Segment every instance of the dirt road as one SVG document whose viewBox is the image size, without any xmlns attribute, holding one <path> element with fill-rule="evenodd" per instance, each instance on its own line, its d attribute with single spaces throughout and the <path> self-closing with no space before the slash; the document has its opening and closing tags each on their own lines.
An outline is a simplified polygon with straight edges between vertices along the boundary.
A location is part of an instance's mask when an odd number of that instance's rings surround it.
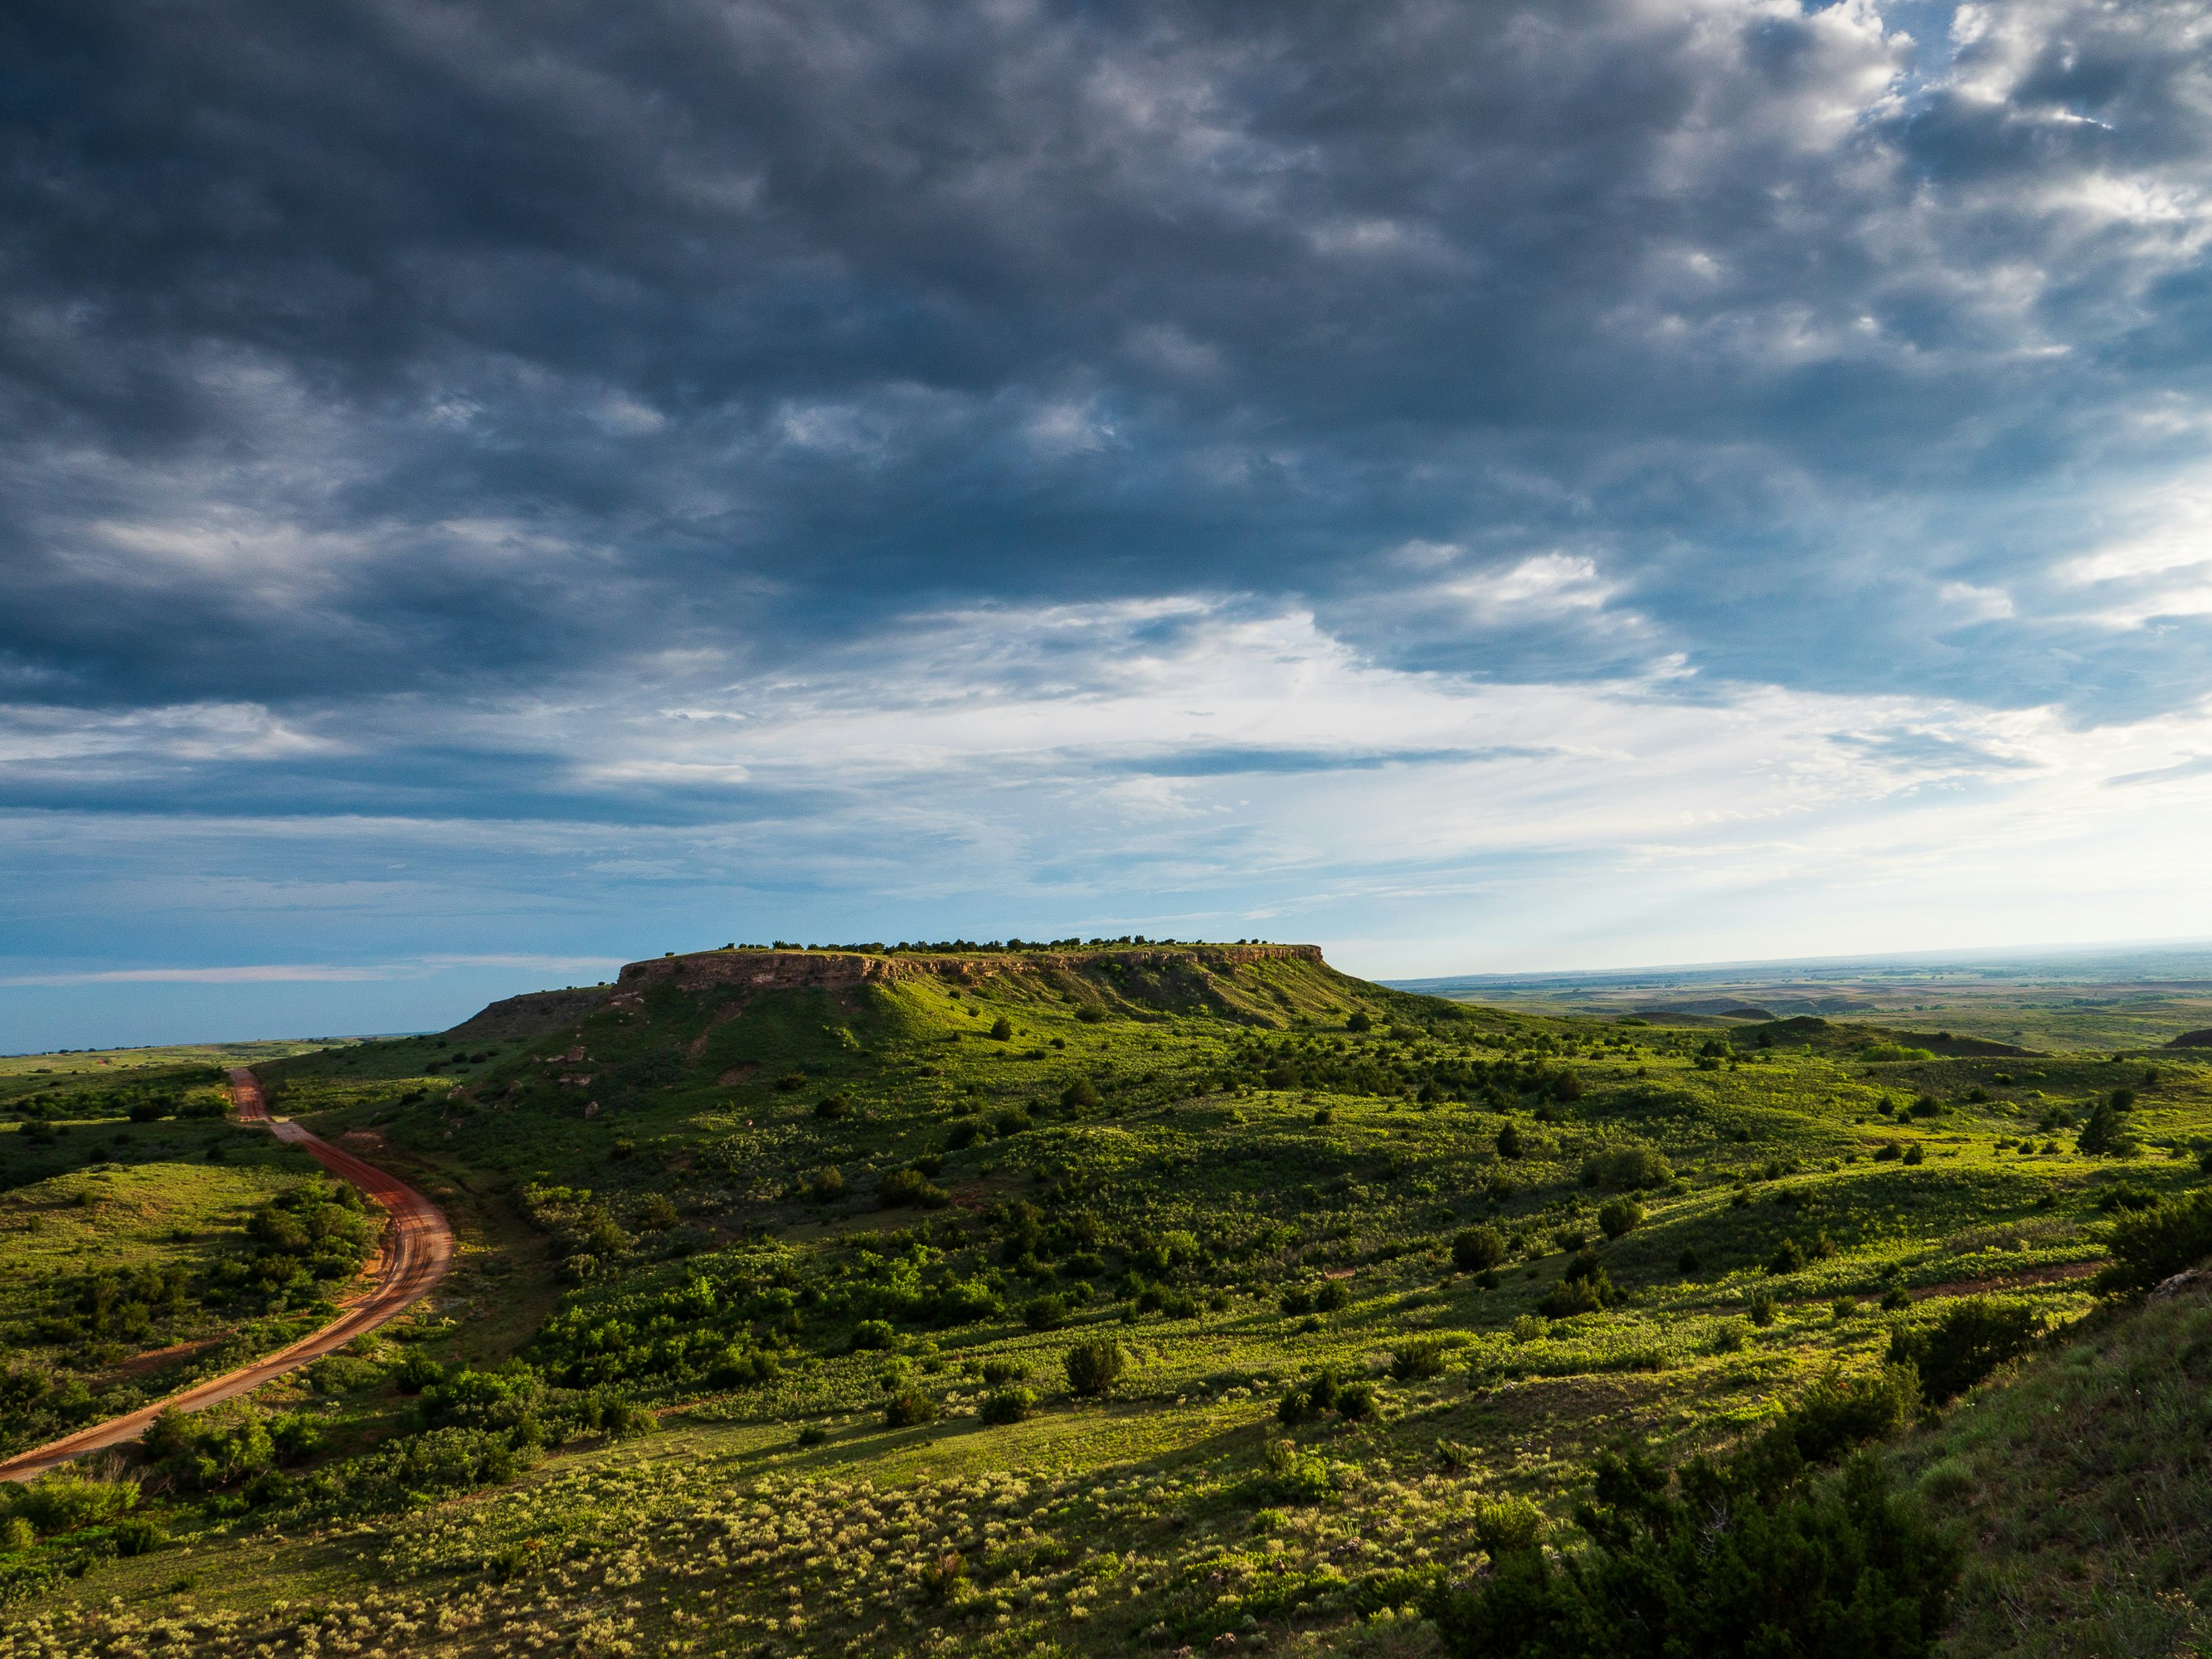
<svg viewBox="0 0 2212 1659">
<path fill-rule="evenodd" d="M 161 1408 L 198 1410 L 250 1392 L 269 1380 L 341 1348 L 352 1339 L 389 1321 L 427 1292 L 447 1270 L 454 1248 L 452 1231 L 441 1212 L 422 1194 L 382 1170 L 317 1137 L 295 1123 L 270 1117 L 259 1085 L 249 1068 L 231 1071 L 231 1087 L 240 1121 L 267 1126 L 279 1139 L 300 1146 L 331 1173 L 354 1184 L 387 1212 L 391 1218 L 372 1270 L 373 1284 L 367 1292 L 349 1301 L 338 1318 L 301 1341 L 238 1370 L 146 1407 L 0 1462 L 0 1480 L 27 1480 L 79 1455 L 137 1440 Z"/>
</svg>

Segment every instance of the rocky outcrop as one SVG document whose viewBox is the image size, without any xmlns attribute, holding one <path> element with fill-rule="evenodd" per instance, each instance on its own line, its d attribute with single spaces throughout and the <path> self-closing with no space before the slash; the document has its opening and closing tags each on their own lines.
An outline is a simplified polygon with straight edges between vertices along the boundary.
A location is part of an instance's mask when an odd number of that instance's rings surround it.
<svg viewBox="0 0 2212 1659">
<path fill-rule="evenodd" d="M 1229 972 L 1243 963 L 1293 960 L 1322 963 L 1320 947 L 1303 945 L 1224 945 L 1116 947 L 1083 951 L 876 954 L 827 951 L 721 951 L 669 957 L 630 963 L 623 969 L 608 1000 L 611 1006 L 635 1006 L 650 988 L 667 982 L 685 992 L 728 987 L 747 991 L 809 988 L 843 989 L 921 976 L 973 983 L 1010 973 L 1055 969 L 1078 971 L 1116 962 L 1129 969 L 1167 969 L 1185 965 Z"/>
<path fill-rule="evenodd" d="M 614 991 L 612 987 L 599 986 L 527 994 L 491 1003 L 468 1020 L 443 1034 L 459 1043 L 494 1042 L 533 1038 L 568 1026 L 606 1002 Z"/>
</svg>

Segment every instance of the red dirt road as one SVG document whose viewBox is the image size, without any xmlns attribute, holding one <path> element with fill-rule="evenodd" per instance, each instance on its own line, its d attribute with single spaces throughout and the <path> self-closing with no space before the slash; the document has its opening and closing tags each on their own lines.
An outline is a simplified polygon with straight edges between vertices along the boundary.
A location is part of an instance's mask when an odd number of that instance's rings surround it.
<svg viewBox="0 0 2212 1659">
<path fill-rule="evenodd" d="M 231 1072 L 231 1087 L 240 1121 L 264 1124 L 281 1139 L 299 1146 L 331 1173 L 352 1183 L 386 1211 L 390 1218 L 377 1261 L 371 1264 L 375 1281 L 367 1292 L 352 1301 L 336 1321 L 283 1350 L 149 1406 L 0 1462 L 0 1480 L 24 1480 L 81 1455 L 136 1440 L 161 1408 L 196 1411 L 250 1392 L 270 1380 L 343 1347 L 348 1341 L 391 1320 L 425 1294 L 448 1269 L 453 1251 L 453 1232 L 441 1212 L 424 1196 L 386 1172 L 311 1133 L 294 1122 L 270 1118 L 258 1082 L 248 1068 Z"/>
</svg>

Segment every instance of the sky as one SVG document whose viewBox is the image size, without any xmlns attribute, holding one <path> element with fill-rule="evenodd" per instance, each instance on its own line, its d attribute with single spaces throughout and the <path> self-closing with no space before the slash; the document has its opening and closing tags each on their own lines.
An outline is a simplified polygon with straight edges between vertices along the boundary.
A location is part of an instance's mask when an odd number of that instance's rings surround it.
<svg viewBox="0 0 2212 1659">
<path fill-rule="evenodd" d="M 436 1028 L 497 994 L 605 978 L 622 960 L 732 941 L 1121 934 L 1314 940 L 1350 971 L 1393 977 L 2203 935 L 2212 889 L 2212 19 L 2200 4 L 1730 0 L 1069 5 L 1021 0 L 497 5 L 460 0 L 23 0 L 0 11 L 0 1049 Z"/>
</svg>

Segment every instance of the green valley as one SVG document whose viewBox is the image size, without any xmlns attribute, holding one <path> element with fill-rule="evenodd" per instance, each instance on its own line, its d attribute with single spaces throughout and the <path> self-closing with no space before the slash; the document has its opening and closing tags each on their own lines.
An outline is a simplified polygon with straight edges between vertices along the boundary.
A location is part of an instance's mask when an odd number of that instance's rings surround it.
<svg viewBox="0 0 2212 1659">
<path fill-rule="evenodd" d="M 1607 1559 L 1657 1560 L 1674 1492 L 1726 1492 L 1744 1512 L 1872 1515 L 1848 1483 L 1887 1480 L 1895 1535 L 1932 1583 L 1942 1652 L 2188 1651 L 2211 1630 L 2201 1457 L 2207 1289 L 2100 1279 L 2124 1228 L 2162 1229 L 2129 1261 L 2186 1254 L 2212 1154 L 2212 1049 L 2045 1051 L 1914 1019 L 1725 1018 L 1512 1011 L 1393 990 L 1337 973 L 1310 946 L 1127 941 L 722 950 L 633 963 L 614 984 L 513 999 L 441 1035 L 320 1047 L 255 1063 L 272 1108 L 404 1177 L 444 1206 L 463 1242 L 455 1272 L 405 1319 L 232 1407 L 163 1425 L 137 1454 L 16 1489 L 0 1563 L 0 1654 L 1103 1654 L 1261 1648 L 1289 1654 L 1480 1652 L 1502 1587 L 1563 1607 L 1565 1561 L 1601 1589 Z M 55 1076 L 0 1079 L 14 1117 L 0 1213 L 0 1322 L 15 1378 L 70 1364 L 85 1411 L 137 1402 L 139 1352 L 313 1310 L 313 1273 L 264 1284 L 226 1315 L 210 1241 L 246 1239 L 253 1206 L 317 1186 L 304 1160 L 252 1129 L 181 1115 L 208 1074 L 182 1071 L 172 1112 L 71 1100 Z M 96 1346 L 52 1311 L 95 1261 L 153 1287 Z M 2064 1506 L 2096 1467 L 2096 1516 Z M 42 1419 L 6 1419 L 18 1448 Z"/>
</svg>

